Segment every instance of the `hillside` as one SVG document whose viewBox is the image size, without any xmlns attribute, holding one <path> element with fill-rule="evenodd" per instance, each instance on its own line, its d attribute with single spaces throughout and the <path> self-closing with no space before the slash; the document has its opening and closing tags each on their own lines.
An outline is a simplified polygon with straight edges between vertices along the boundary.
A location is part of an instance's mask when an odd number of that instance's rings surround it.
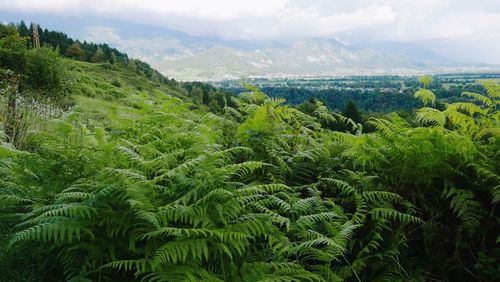
<svg viewBox="0 0 500 282">
<path fill-rule="evenodd" d="M 470 102 L 440 104 L 429 87 L 433 77 L 425 76 L 419 79 L 419 89 L 413 93 L 420 108 L 404 117 L 394 113 L 372 118 L 367 122 L 375 131 L 367 133 L 355 105 L 351 103 L 344 115 L 330 111 L 320 100 L 310 99 L 297 108 L 285 105 L 286 100 L 269 96 L 254 86 L 246 85 L 243 93 L 233 96 L 201 83 L 181 83 L 148 75 L 133 64 L 90 63 L 61 57 L 57 51 L 47 47 L 33 48 L 10 26 L 0 26 L 0 127 L 0 281 L 400 281 L 496 281 L 500 278 L 498 236 L 500 190 L 499 143 L 500 131 L 500 85 L 493 81 L 481 81 L 482 93 L 463 92 Z"/>
<path fill-rule="evenodd" d="M 178 98 L 182 101 L 190 101 L 187 90 L 183 88 L 177 83 L 166 84 L 152 81 L 125 68 L 119 67 L 114 67 L 108 64 L 98 64 L 69 60 L 65 60 L 71 76 L 74 80 L 74 84 L 71 89 L 71 95 L 75 101 L 77 107 L 82 108 L 84 112 L 94 119 L 99 119 L 108 120 L 114 108 L 118 115 L 127 115 L 135 111 L 134 104 L 136 101 L 145 95 L 164 95 Z"/>
</svg>

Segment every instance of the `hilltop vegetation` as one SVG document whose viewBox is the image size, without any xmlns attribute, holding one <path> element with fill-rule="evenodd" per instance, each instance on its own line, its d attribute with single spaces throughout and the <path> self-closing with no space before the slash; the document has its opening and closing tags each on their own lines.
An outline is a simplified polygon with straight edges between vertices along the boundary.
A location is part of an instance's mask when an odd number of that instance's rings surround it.
<svg viewBox="0 0 500 282">
<path fill-rule="evenodd" d="M 405 120 L 395 113 L 367 121 L 376 131 L 367 134 L 358 122 L 328 109 L 319 100 L 311 100 L 307 108 L 294 108 L 250 85 L 236 97 L 200 83 L 180 83 L 167 79 L 156 80 L 124 64 L 83 62 L 61 57 L 51 48 L 17 50 L 10 46 L 21 37 L 10 31 L 0 38 L 0 52 L 24 62 L 32 52 L 35 58 L 49 58 L 62 67 L 55 68 L 66 83 L 59 85 L 33 84 L 29 66 L 13 70 L 4 60 L 0 65 L 3 70 L 0 122 L 2 129 L 0 151 L 0 281 L 452 281 L 495 281 L 500 279 L 499 216 L 496 206 L 500 200 L 499 123 L 500 85 L 490 81 L 482 82 L 483 93 L 462 93 L 472 101 L 438 105 L 437 101 L 426 80 L 422 80 L 422 89 L 413 94 L 421 106 Z M 57 93 L 50 102 L 45 97 L 51 93 Z"/>
</svg>

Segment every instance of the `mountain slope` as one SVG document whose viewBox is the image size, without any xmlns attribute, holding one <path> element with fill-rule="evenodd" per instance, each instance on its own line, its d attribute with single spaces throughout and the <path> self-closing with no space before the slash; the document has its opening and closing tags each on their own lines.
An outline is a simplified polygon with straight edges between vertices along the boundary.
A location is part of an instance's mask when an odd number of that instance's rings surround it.
<svg viewBox="0 0 500 282">
<path fill-rule="evenodd" d="M 181 58 L 164 60 L 160 63 L 155 63 L 156 67 L 163 73 L 168 76 L 183 80 L 194 80 L 236 78 L 243 76 L 319 76 L 342 74 L 356 74 L 362 72 L 370 72 L 374 73 L 390 71 L 420 69 L 418 68 L 433 66 L 436 61 L 422 57 L 420 62 L 401 52 L 387 52 L 369 48 L 358 48 L 347 46 L 333 39 L 305 39 L 293 43 L 285 47 L 279 48 L 274 47 L 249 50 L 244 50 L 217 45 L 206 50 Z"/>
</svg>

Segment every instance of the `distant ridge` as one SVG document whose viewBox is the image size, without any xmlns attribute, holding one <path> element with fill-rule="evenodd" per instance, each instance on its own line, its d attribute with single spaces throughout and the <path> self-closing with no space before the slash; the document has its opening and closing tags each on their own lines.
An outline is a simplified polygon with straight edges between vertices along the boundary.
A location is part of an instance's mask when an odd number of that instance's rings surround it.
<svg viewBox="0 0 500 282">
<path fill-rule="evenodd" d="M 196 51 L 188 47 L 192 52 L 184 52 L 184 56 L 172 56 L 150 62 L 165 75 L 181 80 L 212 80 L 235 79 L 242 77 L 315 77 L 345 75 L 395 74 L 419 74 L 423 72 L 462 72 L 486 70 L 491 70 L 494 66 L 475 64 L 458 64 L 437 54 L 424 50 L 394 45 L 359 48 L 345 45 L 333 39 L 324 39 L 312 38 L 296 41 L 281 47 L 268 47 L 249 49 L 236 48 L 221 44 L 206 44 Z"/>
</svg>

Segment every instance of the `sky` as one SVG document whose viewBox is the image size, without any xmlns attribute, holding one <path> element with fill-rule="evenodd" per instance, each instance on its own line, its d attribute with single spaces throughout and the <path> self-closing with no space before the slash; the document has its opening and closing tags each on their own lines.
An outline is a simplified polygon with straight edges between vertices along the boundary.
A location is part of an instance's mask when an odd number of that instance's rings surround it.
<svg viewBox="0 0 500 282">
<path fill-rule="evenodd" d="M 218 38 L 226 40 L 277 41 L 288 41 L 311 37 L 334 38 L 346 44 L 359 46 L 383 42 L 394 42 L 418 45 L 460 61 L 500 64 L 500 0 L 332 0 L 180 0 L 84 0 L 0 0 L 0 20 L 15 21 L 23 19 L 27 21 L 38 20 L 43 25 L 88 39 L 99 41 L 119 41 L 126 37 L 130 40 L 150 40 L 154 37 L 155 43 L 160 44 L 162 29 L 175 30 L 196 36 Z"/>
</svg>

